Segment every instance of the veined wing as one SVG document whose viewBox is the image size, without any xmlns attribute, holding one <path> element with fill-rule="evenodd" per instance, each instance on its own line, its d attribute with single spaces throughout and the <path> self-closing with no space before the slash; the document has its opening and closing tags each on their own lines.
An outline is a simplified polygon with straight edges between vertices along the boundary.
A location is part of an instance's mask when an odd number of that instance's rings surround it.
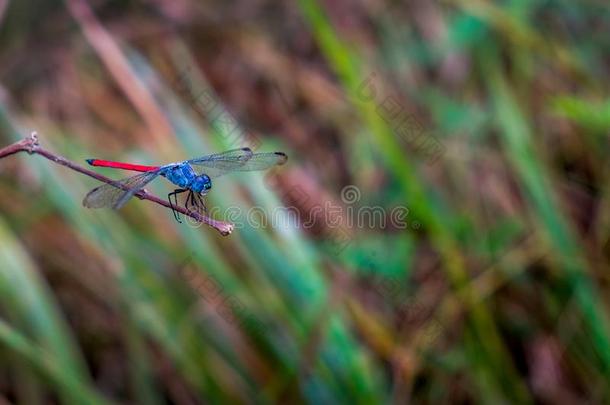
<svg viewBox="0 0 610 405">
<path fill-rule="evenodd" d="M 86 195 L 83 200 L 83 205 L 88 208 L 98 208 L 111 207 L 115 209 L 119 209 L 136 193 L 144 188 L 147 184 L 158 176 L 162 172 L 159 170 L 156 171 L 146 172 L 121 180 L 116 181 L 111 184 L 105 184 L 95 188 Z"/>
<path fill-rule="evenodd" d="M 187 161 L 187 163 L 191 164 L 199 174 L 204 173 L 213 178 L 220 176 L 233 171 L 251 171 L 264 170 L 276 165 L 280 165 L 286 162 L 287 156 L 281 152 L 255 153 L 249 148 L 242 148 Z"/>
<path fill-rule="evenodd" d="M 213 178 L 234 170 L 238 167 L 241 166 L 251 158 L 253 154 L 252 150 L 249 148 L 240 148 L 188 160 L 186 163 L 190 164 L 198 174 L 204 173 Z"/>
</svg>

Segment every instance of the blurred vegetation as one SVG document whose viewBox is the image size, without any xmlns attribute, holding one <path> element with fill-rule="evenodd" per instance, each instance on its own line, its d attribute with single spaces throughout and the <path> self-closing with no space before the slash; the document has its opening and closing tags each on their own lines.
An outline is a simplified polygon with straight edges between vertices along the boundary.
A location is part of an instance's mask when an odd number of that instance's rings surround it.
<svg viewBox="0 0 610 405">
<path fill-rule="evenodd" d="M 163 207 L 134 199 L 122 211 L 84 209 L 80 201 L 95 181 L 36 156 L 14 155 L 0 161 L 0 394 L 9 403 L 463 403 L 610 403 L 610 335 L 607 298 L 610 249 L 609 159 L 610 101 L 608 95 L 610 8 L 604 1 L 535 0 L 487 1 L 272 1 L 106 0 L 0 0 L 0 148 L 37 131 L 45 147 L 78 163 L 92 157 L 148 164 L 171 162 L 250 144 L 261 151 L 284 150 L 289 163 L 268 173 L 239 174 L 219 178 L 206 200 L 214 217 L 242 224 L 225 238 L 209 227 L 177 223 Z M 406 228 L 388 220 L 385 226 L 350 226 L 350 214 L 366 207 L 381 207 L 386 216 L 404 206 Z M 260 222 L 289 206 L 298 212 L 298 222 L 258 226 L 244 222 L 249 208 L 257 207 Z M 164 197 L 170 188 L 160 179 L 150 189 Z M 317 209 L 332 204 L 341 208 L 335 218 Z M 128 174 L 102 168 L 101 173 L 118 178 Z M 229 219 L 228 209 L 241 209 Z"/>
</svg>

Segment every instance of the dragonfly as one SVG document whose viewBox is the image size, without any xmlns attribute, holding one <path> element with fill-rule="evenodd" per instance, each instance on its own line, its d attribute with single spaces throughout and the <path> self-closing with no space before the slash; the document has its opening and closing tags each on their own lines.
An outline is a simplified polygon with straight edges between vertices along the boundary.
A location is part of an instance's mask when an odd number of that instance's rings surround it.
<svg viewBox="0 0 610 405">
<path fill-rule="evenodd" d="M 265 170 L 275 166 L 284 164 L 287 160 L 287 155 L 282 152 L 274 152 L 254 153 L 250 148 L 244 147 L 188 160 L 166 164 L 161 166 L 151 166 L 96 159 L 86 159 L 89 165 L 97 167 L 106 167 L 141 172 L 139 174 L 94 188 L 83 198 L 83 205 L 88 208 L 101 208 L 110 207 L 114 209 L 120 209 L 138 192 L 158 177 L 164 177 L 178 188 L 168 194 L 168 199 L 176 221 L 181 222 L 179 215 L 175 208 L 178 204 L 178 195 L 187 192 L 185 208 L 190 211 L 207 211 L 203 198 L 212 189 L 212 180 L 231 172 L 242 171 L 256 171 Z"/>
</svg>

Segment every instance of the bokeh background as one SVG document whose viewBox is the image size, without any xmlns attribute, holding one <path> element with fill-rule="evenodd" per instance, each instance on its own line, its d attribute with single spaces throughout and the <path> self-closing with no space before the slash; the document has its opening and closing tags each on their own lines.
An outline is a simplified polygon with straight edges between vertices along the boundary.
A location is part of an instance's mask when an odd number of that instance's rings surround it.
<svg viewBox="0 0 610 405">
<path fill-rule="evenodd" d="M 248 145 L 259 151 L 285 151 L 289 163 L 267 173 L 240 173 L 220 178 L 206 199 L 213 217 L 241 224 L 226 238 L 209 226 L 176 222 L 168 209 L 136 198 L 120 211 L 85 209 L 81 198 L 99 182 L 35 155 L 19 154 L 0 160 L 0 389 L 3 403 L 135 403 L 142 404 L 257 403 L 366 404 L 389 403 L 610 403 L 610 335 L 607 300 L 610 217 L 608 175 L 610 11 L 606 1 L 531 0 L 355 1 L 181 0 L 0 0 L 0 148 L 37 131 L 43 147 L 80 164 L 92 157 L 148 164 L 165 163 Z M 386 223 L 354 225 L 354 214 L 374 207 Z M 163 198 L 173 188 L 160 179 L 149 190 Z M 99 168 L 99 172 L 117 179 L 129 173 Z M 264 222 L 273 215 L 287 220 L 281 223 Z"/>
</svg>

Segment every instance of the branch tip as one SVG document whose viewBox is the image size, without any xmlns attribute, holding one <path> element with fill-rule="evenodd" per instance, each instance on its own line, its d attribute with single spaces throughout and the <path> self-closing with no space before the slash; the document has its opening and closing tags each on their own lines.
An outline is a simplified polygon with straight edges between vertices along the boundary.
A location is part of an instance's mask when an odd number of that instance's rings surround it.
<svg viewBox="0 0 610 405">
<path fill-rule="evenodd" d="M 29 137 L 25 139 L 28 141 L 26 142 L 27 146 L 26 150 L 27 150 L 28 154 L 33 154 L 34 150 L 39 147 L 39 142 L 38 135 L 36 131 L 32 131 Z"/>
</svg>

